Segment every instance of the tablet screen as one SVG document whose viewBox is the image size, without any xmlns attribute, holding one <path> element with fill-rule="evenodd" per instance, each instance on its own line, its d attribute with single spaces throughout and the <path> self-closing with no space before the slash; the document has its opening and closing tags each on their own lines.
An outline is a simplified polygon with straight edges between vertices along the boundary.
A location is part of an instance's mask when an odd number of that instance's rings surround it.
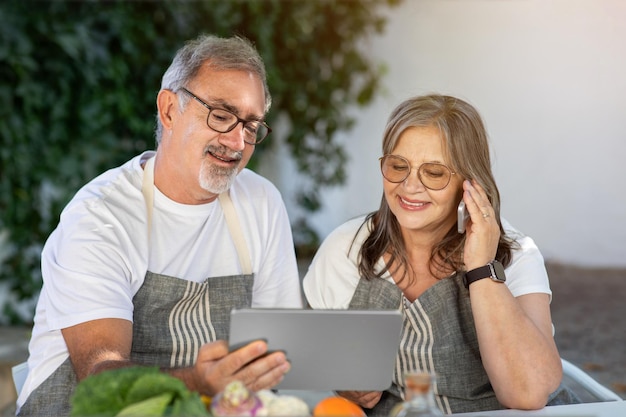
<svg viewBox="0 0 626 417">
<path fill-rule="evenodd" d="M 402 320 L 401 312 L 397 310 L 315 310 L 293 309 L 238 309 L 231 312 L 229 344 L 233 346 L 257 339 L 266 339 L 270 350 L 284 350 L 292 366 L 290 371 L 276 388 L 290 390 L 385 390 L 391 385 L 396 355 L 398 351 Z"/>
</svg>

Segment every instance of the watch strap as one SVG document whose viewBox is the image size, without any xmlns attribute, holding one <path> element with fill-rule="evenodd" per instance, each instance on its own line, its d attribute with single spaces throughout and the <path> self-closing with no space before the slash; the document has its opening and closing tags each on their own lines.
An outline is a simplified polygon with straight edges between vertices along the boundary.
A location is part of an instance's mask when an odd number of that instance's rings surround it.
<svg viewBox="0 0 626 417">
<path fill-rule="evenodd" d="M 478 280 L 491 277 L 492 272 L 489 264 L 472 270 L 465 273 L 464 283 L 466 288 L 469 288 L 469 285 Z"/>
<path fill-rule="evenodd" d="M 505 282 L 506 280 L 504 269 L 500 263 L 496 259 L 486 265 L 469 271 L 465 273 L 464 278 L 464 283 L 467 289 L 469 285 L 476 281 L 486 278 L 490 278 L 494 281 L 501 283 Z"/>
</svg>

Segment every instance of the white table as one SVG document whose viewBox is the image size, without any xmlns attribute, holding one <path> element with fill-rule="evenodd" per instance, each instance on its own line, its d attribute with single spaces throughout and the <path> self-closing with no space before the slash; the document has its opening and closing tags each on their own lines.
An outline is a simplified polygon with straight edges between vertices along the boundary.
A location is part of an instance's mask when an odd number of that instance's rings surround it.
<svg viewBox="0 0 626 417">
<path fill-rule="evenodd" d="M 619 417 L 626 416 L 626 401 L 613 401 L 609 402 L 588 403 L 556 406 L 549 406 L 539 410 L 528 411 L 514 410 L 500 410 L 483 412 L 452 414 L 452 416 L 467 417 L 522 417 L 541 416 L 564 417 Z"/>
</svg>

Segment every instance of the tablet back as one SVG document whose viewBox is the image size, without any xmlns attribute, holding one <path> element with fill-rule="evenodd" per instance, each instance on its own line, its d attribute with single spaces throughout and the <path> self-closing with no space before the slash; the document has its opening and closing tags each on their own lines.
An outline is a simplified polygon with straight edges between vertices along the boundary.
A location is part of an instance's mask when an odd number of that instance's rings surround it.
<svg viewBox="0 0 626 417">
<path fill-rule="evenodd" d="M 400 310 L 308 310 L 286 309 L 241 309 L 231 311 L 230 335 L 229 342 L 231 346 L 256 339 L 266 339 L 270 350 L 284 350 L 292 366 L 290 371 L 276 388 L 288 390 L 384 390 L 390 386 L 393 374 L 396 355 L 398 350 L 402 321 Z"/>
</svg>

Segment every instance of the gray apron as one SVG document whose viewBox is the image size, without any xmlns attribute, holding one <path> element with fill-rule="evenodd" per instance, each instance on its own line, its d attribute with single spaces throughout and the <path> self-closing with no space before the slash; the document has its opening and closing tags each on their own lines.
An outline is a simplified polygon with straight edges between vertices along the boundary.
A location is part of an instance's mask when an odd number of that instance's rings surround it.
<svg viewBox="0 0 626 417">
<path fill-rule="evenodd" d="M 254 280 L 249 253 L 230 197 L 226 191 L 218 197 L 225 216 L 230 234 L 236 247 L 243 274 L 223 277 L 211 277 L 199 283 L 147 271 L 144 282 L 133 298 L 133 340 L 131 350 L 131 361 L 141 364 L 165 367 L 180 367 L 193 366 L 201 345 L 220 339 L 228 339 L 230 312 L 233 308 L 251 307 Z M 78 381 L 69 358 L 32 392 L 20 410 L 19 416 L 45 416 L 56 417 L 70 415 L 70 398 Z M 147 209 L 148 240 L 152 223 L 154 158 L 150 158 L 145 164 L 142 190 L 145 198 Z"/>
<path fill-rule="evenodd" d="M 389 416 L 392 408 L 404 399 L 404 387 L 403 376 L 406 372 L 418 370 L 436 374 L 437 378 L 433 390 L 436 404 L 445 414 L 504 409 L 498 401 L 482 364 L 468 290 L 463 285 L 462 274 L 458 273 L 450 277 L 441 280 L 427 290 L 413 303 L 409 303 L 395 284 L 380 278 L 371 280 L 361 279 L 350 302 L 349 309 L 403 309 L 403 327 L 391 387 L 385 391 L 379 403 L 373 408 L 366 411 L 369 416 Z M 549 405 L 578 402 L 562 387 L 551 396 Z"/>
</svg>

